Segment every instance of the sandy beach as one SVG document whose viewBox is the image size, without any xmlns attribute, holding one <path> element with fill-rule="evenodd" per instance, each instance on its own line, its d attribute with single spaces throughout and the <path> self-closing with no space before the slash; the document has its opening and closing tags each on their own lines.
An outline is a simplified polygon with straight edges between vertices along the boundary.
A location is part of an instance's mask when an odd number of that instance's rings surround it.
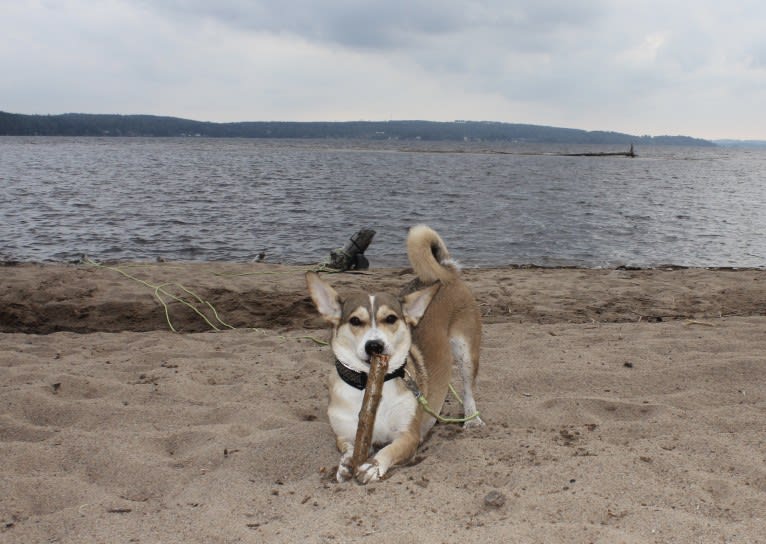
<svg viewBox="0 0 766 544">
<path fill-rule="evenodd" d="M 611 270 L 515 268 L 469 269 L 463 273 L 478 299 L 484 318 L 484 338 L 476 398 L 487 428 L 469 431 L 446 425 L 437 426 L 410 466 L 394 469 L 385 481 L 366 486 L 332 480 L 338 456 L 326 415 L 326 377 L 333 369 L 326 331 L 306 292 L 303 275 L 309 267 L 256 264 L 121 263 L 107 266 L 7 264 L 0 268 L 0 539 L 12 543 L 75 543 L 396 542 L 417 544 L 483 542 L 554 543 L 766 543 L 766 271 L 697 269 Z M 341 292 L 355 287 L 396 292 L 413 277 L 408 270 L 387 269 L 325 276 Z M 450 400 L 445 413 L 459 415 L 459 404 Z"/>
</svg>

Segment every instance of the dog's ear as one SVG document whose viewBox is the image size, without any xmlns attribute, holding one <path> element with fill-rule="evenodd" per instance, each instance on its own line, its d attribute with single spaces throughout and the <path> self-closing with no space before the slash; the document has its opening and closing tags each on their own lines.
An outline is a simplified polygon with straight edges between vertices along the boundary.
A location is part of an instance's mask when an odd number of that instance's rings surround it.
<svg viewBox="0 0 766 544">
<path fill-rule="evenodd" d="M 439 282 L 429 287 L 409 294 L 403 298 L 403 310 L 406 320 L 411 326 L 415 326 L 423 316 L 428 306 L 441 285 Z"/>
<path fill-rule="evenodd" d="M 312 299 L 320 314 L 328 321 L 335 325 L 339 324 L 341 316 L 341 301 L 336 291 L 328 284 L 321 280 L 318 274 L 310 270 L 306 275 L 307 286 Z"/>
</svg>

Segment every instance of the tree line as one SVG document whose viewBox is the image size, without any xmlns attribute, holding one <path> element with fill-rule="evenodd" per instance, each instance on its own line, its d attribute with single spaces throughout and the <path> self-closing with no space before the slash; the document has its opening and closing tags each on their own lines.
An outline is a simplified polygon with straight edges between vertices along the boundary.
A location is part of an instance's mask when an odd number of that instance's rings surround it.
<svg viewBox="0 0 766 544">
<path fill-rule="evenodd" d="M 0 112 L 0 136 L 63 136 L 174 137 L 251 138 L 314 138 L 381 139 L 448 141 L 508 141 L 524 143 L 673 145 L 714 146 L 713 142 L 686 136 L 639 136 L 607 131 L 594 131 L 525 124 L 473 121 L 438 122 L 417 120 L 329 122 L 246 122 L 218 123 L 197 121 L 172 117 L 145 115 L 85 114 L 74 113 L 55 115 L 29 115 Z"/>
</svg>

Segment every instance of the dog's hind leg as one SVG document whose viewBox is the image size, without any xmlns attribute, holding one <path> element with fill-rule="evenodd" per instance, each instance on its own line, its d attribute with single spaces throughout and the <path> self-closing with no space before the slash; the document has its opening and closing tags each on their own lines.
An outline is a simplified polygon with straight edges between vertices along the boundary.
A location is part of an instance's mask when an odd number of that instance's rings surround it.
<svg viewBox="0 0 766 544">
<path fill-rule="evenodd" d="M 463 336 L 453 336 L 450 340 L 451 347 L 454 359 L 458 367 L 461 376 L 463 387 L 463 401 L 464 417 L 469 417 L 477 413 L 476 403 L 473 391 L 474 382 L 478 366 L 478 349 L 473 349 Z M 465 422 L 463 426 L 465 428 L 481 427 L 485 425 L 479 416 Z"/>
</svg>

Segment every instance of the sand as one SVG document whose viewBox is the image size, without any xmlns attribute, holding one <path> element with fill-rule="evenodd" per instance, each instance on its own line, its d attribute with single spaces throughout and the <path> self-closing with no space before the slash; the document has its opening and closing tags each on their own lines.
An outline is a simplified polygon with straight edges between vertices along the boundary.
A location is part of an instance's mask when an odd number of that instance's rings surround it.
<svg viewBox="0 0 766 544">
<path fill-rule="evenodd" d="M 333 365 L 325 328 L 311 305 L 303 283 L 303 266 L 162 263 L 115 265 L 146 284 L 129 279 L 116 270 L 83 265 L 8 265 L 0 267 L 0 542 L 126 543 L 369 542 L 433 543 L 498 542 L 541 543 L 766 542 L 766 270 L 600 270 L 509 268 L 468 270 L 464 273 L 482 306 L 485 334 L 476 400 L 488 427 L 470 431 L 439 424 L 410 466 L 394 469 L 386 480 L 369 486 L 333 482 L 338 456 L 326 415 L 326 378 Z M 396 291 L 412 277 L 406 270 L 387 270 L 326 276 L 341 291 L 355 286 Z M 205 304 L 196 304 L 219 333 L 188 308 L 172 301 L 167 308 L 173 333 L 152 286 L 177 282 L 215 306 L 220 322 Z M 166 285 L 163 290 L 190 298 L 178 286 Z M 459 415 L 458 403 L 450 400 L 445 413 Z"/>
</svg>

